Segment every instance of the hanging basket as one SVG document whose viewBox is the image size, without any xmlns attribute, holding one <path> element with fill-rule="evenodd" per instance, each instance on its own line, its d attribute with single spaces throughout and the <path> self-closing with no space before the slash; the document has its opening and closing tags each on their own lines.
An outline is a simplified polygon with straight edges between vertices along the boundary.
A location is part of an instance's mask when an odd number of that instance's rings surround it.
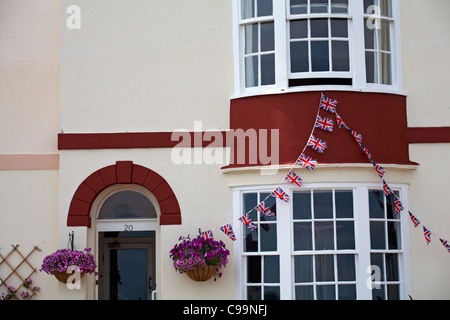
<svg viewBox="0 0 450 320">
<path fill-rule="evenodd" d="M 75 271 L 72 271 L 72 273 L 63 272 L 55 271 L 52 273 L 55 278 L 59 281 L 64 284 L 66 284 L 68 279 L 73 275 Z M 80 275 L 79 279 L 81 279 L 84 275 L 86 273 L 80 273 Z M 77 279 L 77 277 L 74 278 Z"/>
<path fill-rule="evenodd" d="M 204 266 L 200 266 L 194 267 L 194 269 L 186 271 L 186 272 L 189 277 L 190 278 L 195 281 L 204 281 L 208 280 L 215 274 L 217 266 L 215 265 L 206 265 Z"/>
</svg>

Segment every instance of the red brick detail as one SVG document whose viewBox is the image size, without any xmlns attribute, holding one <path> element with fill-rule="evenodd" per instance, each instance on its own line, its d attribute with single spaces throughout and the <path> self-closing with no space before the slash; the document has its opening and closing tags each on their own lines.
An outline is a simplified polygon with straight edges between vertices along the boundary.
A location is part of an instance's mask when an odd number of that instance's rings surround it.
<svg viewBox="0 0 450 320">
<path fill-rule="evenodd" d="M 90 213 L 92 204 L 100 193 L 106 188 L 115 184 L 124 184 L 131 183 L 141 185 L 154 194 L 159 204 L 161 213 L 160 218 L 160 225 L 164 225 L 181 224 L 181 211 L 176 197 L 170 186 L 165 179 L 155 172 L 142 166 L 134 164 L 130 161 L 119 161 L 114 165 L 105 167 L 93 173 L 84 180 L 79 186 L 75 192 L 69 207 L 67 222 L 67 226 L 82 226 L 91 227 L 91 221 Z"/>
</svg>

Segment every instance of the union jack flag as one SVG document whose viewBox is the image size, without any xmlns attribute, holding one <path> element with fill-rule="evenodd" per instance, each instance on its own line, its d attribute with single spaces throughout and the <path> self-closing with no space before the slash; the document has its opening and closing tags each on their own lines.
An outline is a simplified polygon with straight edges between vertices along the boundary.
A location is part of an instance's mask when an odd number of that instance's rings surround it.
<svg viewBox="0 0 450 320">
<path fill-rule="evenodd" d="M 289 202 L 290 198 L 290 196 L 285 193 L 280 187 L 277 187 L 270 195 L 274 197 L 276 197 L 286 202 Z"/>
<path fill-rule="evenodd" d="M 439 238 L 444 247 L 446 248 L 449 253 L 450 253 L 450 245 L 447 240 L 446 240 Z"/>
<path fill-rule="evenodd" d="M 398 214 L 403 210 L 404 210 L 403 204 L 402 203 L 398 197 L 396 195 L 394 198 L 395 200 L 394 205 L 395 209 L 395 213 Z"/>
<path fill-rule="evenodd" d="M 370 151 L 360 143 L 359 144 L 361 148 L 369 159 L 370 160 L 372 160 Z"/>
<path fill-rule="evenodd" d="M 222 226 L 221 225 L 220 230 L 223 231 L 231 240 L 235 241 L 236 239 L 236 237 L 232 228 L 232 225 L 230 224 L 226 224 Z"/>
<path fill-rule="evenodd" d="M 205 239 L 210 239 L 214 240 L 214 236 L 213 235 L 212 230 L 208 230 L 210 231 L 206 231 L 202 233 L 202 234 Z"/>
<path fill-rule="evenodd" d="M 357 142 L 360 143 L 362 142 L 362 135 L 359 133 L 353 130 L 349 129 L 350 132 Z"/>
<path fill-rule="evenodd" d="M 302 166 L 311 171 L 314 170 L 314 169 L 318 162 L 312 158 L 302 153 L 297 160 L 296 163 Z"/>
<path fill-rule="evenodd" d="M 238 220 L 242 222 L 245 226 L 252 231 L 256 230 L 257 228 L 257 227 L 253 222 L 253 220 L 249 218 L 249 213 L 244 214 L 246 215 L 241 216 Z"/>
<path fill-rule="evenodd" d="M 341 116 L 336 112 L 335 114 L 336 116 L 336 121 L 339 128 L 344 128 L 349 130 L 349 128 L 343 120 Z"/>
<path fill-rule="evenodd" d="M 324 110 L 335 114 L 337 106 L 338 102 L 323 95 L 323 93 L 321 93 L 321 97 L 319 107 Z"/>
<path fill-rule="evenodd" d="M 326 117 L 322 117 L 319 115 L 318 115 L 316 120 L 315 127 L 332 133 L 334 124 L 332 120 Z"/>
<path fill-rule="evenodd" d="M 387 197 L 391 194 L 393 194 L 393 192 L 389 186 L 386 182 L 387 181 L 383 180 L 383 190 L 385 194 L 386 198 Z"/>
<path fill-rule="evenodd" d="M 411 220 L 416 228 L 417 228 L 420 223 L 420 222 L 410 211 L 409 213 Z"/>
<path fill-rule="evenodd" d="M 318 138 L 313 135 L 311 135 L 307 143 L 307 146 L 311 147 L 315 150 L 320 153 L 323 153 L 327 147 L 327 143 L 319 138 Z"/>
<path fill-rule="evenodd" d="M 290 171 L 287 176 L 286 176 L 284 180 L 296 185 L 299 187 L 302 187 L 302 182 L 301 178 L 296 175 L 293 171 Z"/>
<path fill-rule="evenodd" d="M 432 233 L 424 226 L 423 225 L 424 235 L 424 236 L 427 242 L 427 246 L 431 241 L 431 235 Z"/>
<path fill-rule="evenodd" d="M 384 175 L 386 171 L 384 168 L 372 161 L 372 163 L 376 171 L 381 179 L 383 179 Z"/>
<path fill-rule="evenodd" d="M 260 212 L 260 213 L 265 215 L 269 217 L 273 217 L 274 216 L 269 207 L 267 207 L 265 201 L 262 201 L 261 203 L 257 205 L 256 210 Z"/>
</svg>

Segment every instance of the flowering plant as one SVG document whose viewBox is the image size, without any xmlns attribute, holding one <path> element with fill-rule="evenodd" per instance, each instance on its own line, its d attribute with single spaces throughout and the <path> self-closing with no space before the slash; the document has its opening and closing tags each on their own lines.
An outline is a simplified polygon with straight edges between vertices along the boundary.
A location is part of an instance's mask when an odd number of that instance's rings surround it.
<svg viewBox="0 0 450 320">
<path fill-rule="evenodd" d="M 177 243 L 170 252 L 170 257 L 173 261 L 173 265 L 176 271 L 180 273 L 183 273 L 193 269 L 198 266 L 212 265 L 216 265 L 216 273 L 220 278 L 223 274 L 219 270 L 229 262 L 227 258 L 230 253 L 222 241 L 217 241 L 199 236 L 191 240 L 189 235 L 186 237 L 180 236 L 178 245 Z"/>
<path fill-rule="evenodd" d="M 85 248 L 84 251 L 78 251 L 67 249 L 60 249 L 50 255 L 46 256 L 43 261 L 40 271 L 43 271 L 49 274 L 53 274 L 55 272 L 67 272 L 67 270 L 74 270 L 80 273 L 99 274 L 95 270 L 97 267 L 94 256 L 89 252 L 93 249 L 89 248 Z"/>
<path fill-rule="evenodd" d="M 23 286 L 26 290 L 20 292 L 20 297 L 25 300 L 29 300 L 40 291 L 40 287 L 36 286 L 32 287 L 32 279 L 29 277 L 24 280 L 23 285 Z M 18 291 L 20 287 L 16 289 L 15 287 L 11 286 L 7 286 L 7 292 L 6 294 L 2 293 L 0 296 L 0 300 L 18 300 L 16 294 Z"/>
</svg>

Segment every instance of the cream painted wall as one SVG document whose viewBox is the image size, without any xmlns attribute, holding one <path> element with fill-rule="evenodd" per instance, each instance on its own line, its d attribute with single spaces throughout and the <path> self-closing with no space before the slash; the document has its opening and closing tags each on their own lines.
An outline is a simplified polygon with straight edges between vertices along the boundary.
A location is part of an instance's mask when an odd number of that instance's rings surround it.
<svg viewBox="0 0 450 320">
<path fill-rule="evenodd" d="M 59 128 L 59 0 L 1 0 L 0 5 L 0 138 L 0 153 L 57 153 L 57 135 Z"/>
<path fill-rule="evenodd" d="M 202 120 L 205 128 L 228 129 L 229 101 L 233 86 L 233 58 L 231 1 L 138 0 L 134 1 L 110 0 L 62 0 L 61 5 L 61 125 L 64 132 L 79 132 L 170 131 L 181 127 L 192 131 L 194 120 Z M 69 30 L 66 26 L 66 10 L 69 5 L 78 5 L 81 13 L 81 29 Z"/>
<path fill-rule="evenodd" d="M 407 94 L 408 116 L 408 123 L 409 127 L 444 126 L 449 126 L 450 112 L 450 104 L 442 101 L 442 97 L 448 90 L 448 79 L 450 48 L 450 21 L 447 16 L 450 11 L 450 2 L 446 0 L 431 0 L 427 1 L 415 0 L 400 0 L 401 6 L 401 21 L 402 55 L 404 87 Z"/>
<path fill-rule="evenodd" d="M 132 149 L 127 150 L 66 151 L 61 151 L 61 168 L 66 168 L 60 172 L 59 231 L 59 246 L 65 245 L 68 233 L 74 230 L 78 248 L 88 246 L 96 249 L 96 243 L 95 217 L 92 217 L 92 228 L 76 228 L 66 227 L 68 209 L 73 195 L 79 185 L 85 179 L 93 172 L 121 160 L 127 160 L 151 169 L 165 178 L 172 188 L 179 202 L 182 216 L 182 225 L 168 226 L 160 226 L 158 242 L 158 297 L 162 299 L 234 299 L 233 263 L 231 256 L 223 277 L 215 281 L 199 284 L 193 282 L 185 275 L 181 275 L 175 272 L 169 257 L 169 252 L 181 235 L 197 235 L 198 229 L 207 230 L 217 228 L 214 232 L 216 238 L 224 241 L 231 250 L 233 243 L 217 227 L 232 221 L 232 203 L 231 190 L 228 186 L 226 177 L 222 174 L 220 169 L 221 165 L 176 165 L 171 162 L 171 149 Z M 94 285 L 89 276 L 82 291 L 68 290 L 60 285 L 59 297 L 66 299 L 93 297 Z"/>
</svg>

